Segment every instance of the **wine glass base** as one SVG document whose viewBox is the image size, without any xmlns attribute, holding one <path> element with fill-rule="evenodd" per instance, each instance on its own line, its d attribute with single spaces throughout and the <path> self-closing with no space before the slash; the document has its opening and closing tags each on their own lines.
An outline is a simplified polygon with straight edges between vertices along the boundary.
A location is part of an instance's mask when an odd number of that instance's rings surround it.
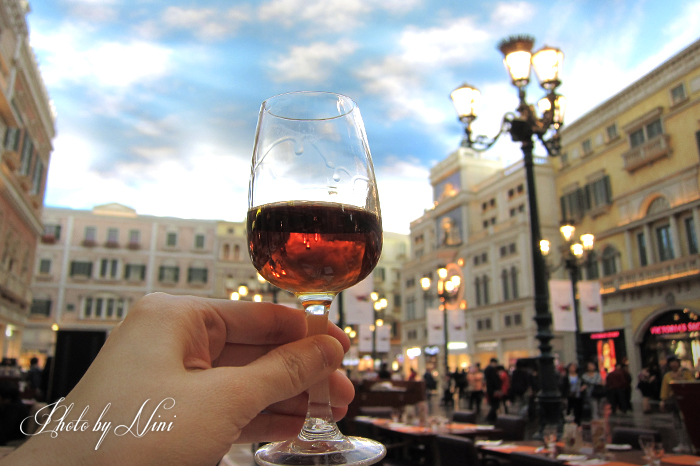
<svg viewBox="0 0 700 466">
<path fill-rule="evenodd" d="M 373 440 L 357 437 L 345 437 L 343 442 L 317 442 L 313 444 L 315 451 L 303 450 L 299 448 L 296 439 L 264 445 L 255 454 L 255 462 L 261 466 L 307 466 L 326 465 L 330 466 L 351 465 L 358 466 L 375 464 L 386 455 L 386 448 L 380 443 Z"/>
</svg>

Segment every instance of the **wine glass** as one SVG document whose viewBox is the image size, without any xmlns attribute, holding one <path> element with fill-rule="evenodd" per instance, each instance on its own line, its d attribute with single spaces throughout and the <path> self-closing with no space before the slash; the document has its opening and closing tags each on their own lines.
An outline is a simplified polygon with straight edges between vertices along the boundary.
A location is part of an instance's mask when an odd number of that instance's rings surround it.
<svg viewBox="0 0 700 466">
<path fill-rule="evenodd" d="M 655 439 L 653 435 L 649 434 L 643 434 L 638 436 L 638 440 L 640 447 L 644 453 L 646 458 L 652 459 L 653 455 L 653 450 L 655 443 Z"/>
<path fill-rule="evenodd" d="M 326 334 L 329 308 L 337 293 L 356 284 L 369 275 L 378 261 L 382 247 L 381 215 L 373 166 L 362 119 L 356 103 L 346 96 L 323 92 L 293 92 L 269 98 L 261 106 L 255 140 L 249 189 L 247 231 L 250 257 L 258 272 L 271 283 L 294 294 L 305 308 L 309 335 Z M 369 465 L 381 460 L 386 453 L 385 446 L 372 440 L 342 435 L 333 419 L 327 380 L 310 387 L 308 409 L 304 426 L 296 438 L 266 445 L 256 452 L 256 462 L 261 465 Z"/>
</svg>

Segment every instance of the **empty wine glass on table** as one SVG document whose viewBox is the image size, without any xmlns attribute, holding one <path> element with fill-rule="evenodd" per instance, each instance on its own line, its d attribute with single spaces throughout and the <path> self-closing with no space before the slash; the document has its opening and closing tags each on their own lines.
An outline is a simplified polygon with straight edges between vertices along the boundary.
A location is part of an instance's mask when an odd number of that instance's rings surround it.
<svg viewBox="0 0 700 466">
<path fill-rule="evenodd" d="M 649 434 L 643 434 L 639 436 L 638 440 L 640 447 L 644 453 L 646 458 L 651 461 L 653 453 L 652 451 L 655 443 L 655 439 L 653 435 Z"/>
<path fill-rule="evenodd" d="M 558 427 L 555 425 L 546 425 L 543 430 L 543 440 L 547 449 L 548 454 L 552 457 L 556 457 L 556 444 L 558 436 Z"/>
<path fill-rule="evenodd" d="M 294 92 L 273 97 L 263 102 L 258 119 L 250 178 L 247 229 L 250 258 L 258 271 L 269 282 L 294 294 L 307 312 L 308 335 L 326 334 L 329 306 L 337 293 L 354 285 L 369 275 L 376 265 L 382 250 L 382 226 L 375 176 L 363 122 L 356 103 L 346 96 L 322 92 Z M 308 409 L 304 426 L 296 438 L 263 446 L 256 454 L 256 462 L 261 465 L 369 465 L 381 460 L 386 452 L 384 445 L 369 439 L 343 436 L 334 422 L 330 404 L 328 381 L 310 387 Z"/>
</svg>

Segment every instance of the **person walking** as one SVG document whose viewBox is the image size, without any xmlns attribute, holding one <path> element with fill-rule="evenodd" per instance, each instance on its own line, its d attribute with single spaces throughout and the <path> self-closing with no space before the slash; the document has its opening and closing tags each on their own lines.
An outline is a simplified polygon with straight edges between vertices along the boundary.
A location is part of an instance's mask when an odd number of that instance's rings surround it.
<svg viewBox="0 0 700 466">
<path fill-rule="evenodd" d="M 690 381 L 694 380 L 693 374 L 687 369 L 681 366 L 680 361 L 675 355 L 669 355 L 667 359 L 668 372 L 664 375 L 661 386 L 660 399 L 661 397 L 660 410 L 672 413 L 674 426 L 675 429 L 678 433 L 681 440 L 678 446 L 673 450 L 677 452 L 689 451 L 687 436 L 680 414 L 680 410 L 674 393 L 671 387 L 671 381 Z"/>
<path fill-rule="evenodd" d="M 583 392 L 585 388 L 582 383 L 582 379 L 578 372 L 578 367 L 576 363 L 571 363 L 566 367 L 566 372 L 561 379 L 561 394 L 567 398 L 567 416 L 573 412 L 574 417 L 574 421 L 577 425 L 581 424 L 582 411 L 583 405 Z"/>
<path fill-rule="evenodd" d="M 606 378 L 606 385 L 607 393 L 611 408 L 611 414 L 616 414 L 618 409 L 625 415 L 628 409 L 627 404 L 626 388 L 627 386 L 627 378 L 624 373 L 621 363 L 617 363 L 614 370 L 609 373 Z"/>
<path fill-rule="evenodd" d="M 469 395 L 469 409 L 472 410 L 474 409 L 478 416 L 481 412 L 481 407 L 483 399 L 484 381 L 484 375 L 480 367 L 480 363 L 476 363 L 475 366 L 470 367 L 470 371 L 467 375 Z"/>
<path fill-rule="evenodd" d="M 642 395 L 642 403 L 643 413 L 647 414 L 651 412 L 651 400 L 655 395 L 655 387 L 657 384 L 657 376 L 652 372 L 651 367 L 644 367 L 638 374 L 637 378 L 638 380 L 637 387 L 640 391 Z"/>
<path fill-rule="evenodd" d="M 599 401 L 605 392 L 605 389 L 602 378 L 595 363 L 589 361 L 586 365 L 586 371 L 581 375 L 583 394 L 583 413 L 590 413 L 590 418 L 594 419 L 598 419 L 600 415 L 599 406 Z"/>
<path fill-rule="evenodd" d="M 486 421 L 491 423 L 495 423 L 497 416 L 497 412 L 500 405 L 502 396 L 501 387 L 502 382 L 498 370 L 498 360 L 495 358 L 491 358 L 489 365 L 484 369 L 484 378 L 486 385 L 487 396 L 490 407 L 489 413 L 487 414 Z"/>
</svg>

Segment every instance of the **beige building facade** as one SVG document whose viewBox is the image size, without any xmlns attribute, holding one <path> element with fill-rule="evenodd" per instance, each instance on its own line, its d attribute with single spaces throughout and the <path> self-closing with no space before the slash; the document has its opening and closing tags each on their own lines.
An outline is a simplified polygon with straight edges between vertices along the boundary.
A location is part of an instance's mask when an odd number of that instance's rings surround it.
<svg viewBox="0 0 700 466">
<path fill-rule="evenodd" d="M 131 208 L 115 203 L 95 207 L 91 211 L 54 208 L 46 208 L 43 214 L 44 234 L 37 250 L 34 264 L 33 299 L 24 337 L 23 348 L 26 356 L 51 354 L 55 338 L 53 329 L 110 331 L 113 326 L 124 318 L 137 300 L 146 294 L 159 291 L 173 294 L 215 297 L 215 274 L 218 249 L 216 221 L 185 219 L 139 215 Z"/>
<path fill-rule="evenodd" d="M 43 229 L 41 219 L 47 172 L 55 130 L 55 117 L 32 50 L 30 46 L 25 16 L 29 8 L 27 3 L 19 0 L 8 0 L 0 3 L 0 134 L 2 146 L 0 168 L 0 350 L 3 358 L 17 359 L 20 355 L 22 341 L 32 300 L 31 283 L 36 246 Z"/>
<path fill-rule="evenodd" d="M 664 364 L 666 356 L 676 353 L 687 366 L 697 368 L 700 358 L 699 324 L 696 323 L 700 314 L 700 257 L 698 253 L 700 190 L 700 43 L 699 40 L 575 122 L 565 127 L 562 133 L 562 158 L 556 162 L 556 187 L 563 217 L 574 220 L 579 230 L 593 233 L 596 239 L 592 260 L 584 269 L 584 279 L 600 280 L 606 334 L 613 335 L 616 360 L 628 360 L 633 375 L 647 364 Z"/>
<path fill-rule="evenodd" d="M 472 149 L 461 147 L 431 169 L 430 182 L 434 191 L 434 207 L 411 224 L 411 256 L 404 266 L 402 286 L 404 305 L 403 348 L 410 365 L 421 374 L 427 369 L 444 370 L 444 348 L 429 341 L 427 310 L 437 306 L 436 269 L 455 263 L 460 269 L 466 341 L 458 341 L 447 335 L 454 349 L 449 350 L 450 370 L 466 368 L 479 361 L 484 367 L 493 356 L 508 366 L 520 358 L 538 355 L 534 314 L 532 258 L 529 248 L 529 218 L 523 161 L 505 167 L 500 162 L 484 158 Z M 554 173 L 547 158 L 535 157 L 535 176 L 543 236 L 558 234 L 559 219 L 549 214 L 557 209 L 554 187 Z M 566 357 L 565 336 L 559 334 L 553 343 L 561 358 Z M 424 292 L 420 280 L 425 277 L 430 278 L 430 288 Z"/>
</svg>

